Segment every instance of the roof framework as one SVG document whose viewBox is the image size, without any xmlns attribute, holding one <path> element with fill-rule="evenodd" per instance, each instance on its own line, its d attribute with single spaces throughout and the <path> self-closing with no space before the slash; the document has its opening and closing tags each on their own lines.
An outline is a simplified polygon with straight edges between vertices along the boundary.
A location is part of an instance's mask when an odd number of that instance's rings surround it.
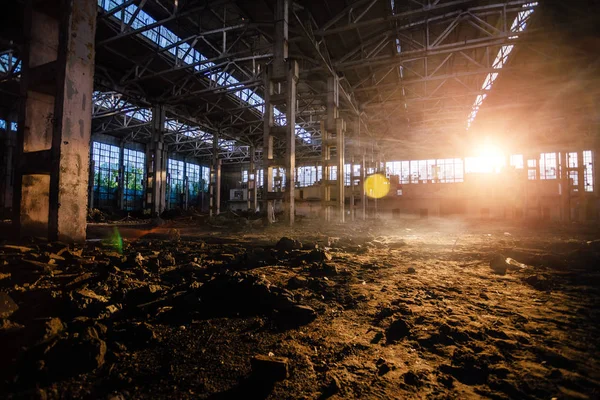
<svg viewBox="0 0 600 400">
<path fill-rule="evenodd" d="M 557 11 L 555 1 L 505 0 L 308 0 L 292 4 L 289 25 L 289 54 L 300 63 L 301 78 L 298 86 L 296 146 L 299 163 L 320 157 L 320 121 L 326 113 L 326 81 L 332 74 L 340 77 L 341 112 L 350 127 L 348 145 L 379 149 L 392 159 L 396 153 L 422 153 L 432 149 L 459 147 L 467 137 L 467 122 L 481 107 L 483 116 L 507 105 L 528 111 L 540 100 L 530 93 L 554 91 L 557 71 L 598 61 L 586 47 L 564 53 L 565 43 L 547 40 L 548 35 L 558 29 L 574 29 L 567 23 L 549 26 L 545 17 Z M 150 137 L 152 106 L 164 105 L 167 113 L 166 140 L 171 151 L 194 157 L 212 157 L 212 134 L 219 133 L 219 153 L 224 162 L 248 161 L 251 147 L 260 152 L 262 142 L 263 72 L 272 59 L 275 0 L 99 0 L 93 131 L 117 136 L 124 140 L 146 142 Z M 14 82 L 19 73 L 19 24 L 7 20 L 0 35 L 0 82 L 3 94 L 14 92 Z M 485 82 L 499 75 L 506 87 L 492 90 Z M 585 10 L 580 11 L 582 27 L 596 24 Z M 526 23 L 527 29 L 515 31 L 513 22 Z M 19 12 L 20 3 L 16 2 L 7 14 Z M 275 117 L 284 120 L 286 110 L 282 108 Z M 498 57 L 509 52 L 498 69 Z M 495 90 L 504 95 L 494 98 Z"/>
</svg>

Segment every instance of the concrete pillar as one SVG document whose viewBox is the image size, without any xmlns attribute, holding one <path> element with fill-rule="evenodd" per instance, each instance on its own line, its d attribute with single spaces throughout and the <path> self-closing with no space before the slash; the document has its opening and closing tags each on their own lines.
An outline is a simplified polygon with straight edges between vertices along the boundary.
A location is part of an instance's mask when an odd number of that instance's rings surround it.
<svg viewBox="0 0 600 400">
<path fill-rule="evenodd" d="M 147 147 L 146 166 L 147 164 L 146 173 L 147 180 L 146 189 L 146 209 L 149 214 L 154 217 L 158 216 L 166 209 L 167 170 L 166 172 L 167 155 L 166 148 L 164 141 L 165 121 L 165 111 L 163 105 L 153 106 L 152 113 L 152 135 L 151 140 Z"/>
<path fill-rule="evenodd" d="M 327 115 L 326 120 L 321 122 L 321 127 L 322 143 L 321 148 L 322 152 L 323 172 L 321 204 L 325 219 L 329 221 L 333 218 L 334 208 L 337 212 L 339 222 L 344 222 L 345 217 L 344 206 L 344 146 L 345 122 L 339 118 L 339 79 L 335 76 L 330 76 L 327 82 Z M 337 180 L 329 180 L 332 166 L 336 166 L 337 172 Z M 332 193 L 336 193 L 336 199 L 334 202 Z M 336 151 L 335 157 L 333 157 L 333 151 L 334 147 Z"/>
<path fill-rule="evenodd" d="M 16 152 L 17 162 L 13 203 L 15 228 L 21 236 L 43 236 L 50 240 L 75 241 L 85 241 L 86 227 L 91 123 L 97 5 L 96 0 L 65 0 L 52 7 L 43 2 L 25 1 L 24 36 L 22 54 L 21 101 Z"/>
<path fill-rule="evenodd" d="M 295 140 L 296 91 L 299 74 L 298 63 L 294 60 L 288 59 L 288 32 L 289 0 L 277 0 L 275 12 L 274 58 L 273 63 L 268 67 L 265 79 L 265 108 L 263 130 L 263 155 L 264 179 L 263 198 L 266 222 L 271 223 L 275 222 L 275 203 L 284 201 L 284 210 L 286 222 L 290 225 L 294 225 L 295 213 Z M 273 191 L 273 167 L 284 166 L 286 175 L 286 186 L 284 192 Z M 286 111 L 286 123 L 282 126 L 276 125 L 274 119 L 274 106 L 281 106 L 277 109 Z M 283 160 L 277 159 L 274 153 L 274 144 L 276 140 L 283 143 L 285 150 Z"/>
<path fill-rule="evenodd" d="M 299 75 L 299 70 L 297 62 L 293 60 L 288 60 L 287 83 L 287 107 L 285 133 L 285 143 L 286 141 L 285 154 L 286 183 L 285 194 L 285 213 L 286 221 L 291 227 L 295 222 L 295 184 L 296 180 L 295 145 L 296 96 L 296 92 Z"/>
<path fill-rule="evenodd" d="M 220 203 L 221 181 L 221 161 L 218 156 L 219 150 L 218 144 L 219 136 L 218 134 L 213 134 L 213 154 L 210 173 L 209 198 L 210 216 L 215 216 L 220 214 Z"/>
</svg>

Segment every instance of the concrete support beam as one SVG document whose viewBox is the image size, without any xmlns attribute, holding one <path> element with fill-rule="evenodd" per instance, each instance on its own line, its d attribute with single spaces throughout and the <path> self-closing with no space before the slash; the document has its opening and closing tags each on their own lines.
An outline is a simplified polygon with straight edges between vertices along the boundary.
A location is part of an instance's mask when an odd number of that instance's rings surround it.
<svg viewBox="0 0 600 400">
<path fill-rule="evenodd" d="M 92 109 L 91 105 L 95 54 L 95 36 L 97 5 L 96 0 L 64 0 L 50 7 L 45 2 L 25 1 L 24 42 L 22 55 L 21 100 L 16 151 L 17 163 L 13 204 L 15 228 L 21 236 L 41 236 L 53 240 L 84 242 L 86 235 L 89 155 Z"/>
<path fill-rule="evenodd" d="M 282 202 L 286 221 L 290 226 L 294 224 L 295 216 L 295 133 L 297 84 L 299 76 L 298 63 L 294 60 L 288 59 L 288 28 L 289 0 L 277 0 L 275 14 L 274 62 L 268 67 L 265 77 L 265 113 L 263 119 L 263 158 L 264 176 L 263 199 L 265 216 L 267 223 L 273 223 L 275 219 L 275 204 Z M 281 167 L 285 168 L 286 188 L 280 188 L 273 180 L 273 167 Z M 274 109 L 276 105 L 280 111 L 286 110 L 286 121 L 284 126 L 276 126 L 274 118 Z M 282 142 L 285 149 L 283 160 L 274 158 L 274 141 Z"/>
<path fill-rule="evenodd" d="M 323 167 L 322 168 L 322 193 L 321 202 L 325 220 L 330 221 L 333 219 L 334 211 L 337 212 L 337 218 L 339 222 L 344 222 L 345 218 L 344 201 L 344 175 L 345 133 L 346 129 L 344 120 L 339 117 L 339 79 L 336 77 L 329 77 L 327 83 L 327 116 L 326 120 L 321 122 L 322 145 L 321 146 Z M 335 180 L 330 179 L 333 165 L 337 171 L 337 176 Z M 332 193 L 335 193 L 335 201 L 333 198 Z"/>
<path fill-rule="evenodd" d="M 146 210 L 151 216 L 157 217 L 166 209 L 167 167 L 167 156 L 166 147 L 164 142 L 165 126 L 165 111 L 163 105 L 153 107 L 152 112 L 152 135 L 151 140 L 147 147 L 146 164 L 147 164 L 146 205 Z"/>
<path fill-rule="evenodd" d="M 214 133 L 213 138 L 213 154 L 210 173 L 209 196 L 209 208 L 210 216 L 215 216 L 220 214 L 220 203 L 221 181 L 221 161 L 218 157 L 219 149 L 218 145 L 219 135 Z"/>
</svg>

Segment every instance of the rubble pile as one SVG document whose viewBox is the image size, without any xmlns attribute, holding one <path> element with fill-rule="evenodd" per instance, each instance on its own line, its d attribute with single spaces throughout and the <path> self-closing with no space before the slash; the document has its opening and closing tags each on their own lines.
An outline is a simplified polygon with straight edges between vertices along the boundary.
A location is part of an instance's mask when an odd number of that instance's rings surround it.
<svg viewBox="0 0 600 400">
<path fill-rule="evenodd" d="M 595 241 L 561 241 L 562 252 L 546 251 L 560 246 L 511 234 L 512 246 L 501 233 L 496 243 L 487 235 L 461 233 L 460 242 L 443 232 L 407 230 L 387 236 L 368 227 L 340 232 L 276 230 L 263 233 L 189 235 L 187 216 L 176 216 L 159 231 L 129 242 L 114 234 L 110 240 L 92 240 L 82 246 L 33 240 L 0 243 L 0 355 L 0 392 L 11 398 L 98 398 L 117 399 L 140 398 L 267 398 L 474 397 L 513 398 L 561 397 L 561 393 L 591 397 L 594 383 L 600 380 L 600 366 L 580 362 L 580 357 L 597 354 L 598 313 L 594 306 L 599 298 L 597 262 L 600 249 Z M 206 221 L 226 225 L 249 219 L 225 214 Z"/>
<path fill-rule="evenodd" d="M 264 276 L 242 271 L 271 262 L 277 262 L 279 256 L 291 257 L 277 245 L 270 249 L 258 248 L 250 250 L 234 246 L 208 245 L 202 241 L 181 242 L 178 230 L 170 229 L 167 240 L 124 242 L 122 251 L 116 242 L 94 242 L 83 247 L 64 244 L 32 241 L 24 244 L 0 244 L 0 352 L 7 356 L 8 363 L 4 363 L 1 376 L 3 385 L 20 388 L 35 384 L 51 382 L 102 368 L 107 361 L 107 353 L 113 358 L 127 349 L 148 346 L 158 339 L 154 329 L 157 324 L 182 325 L 194 320 L 227 317 L 264 316 L 270 320 L 274 329 L 290 329 L 311 323 L 318 315 L 314 309 L 297 301 L 297 297 L 291 290 L 273 285 Z M 310 257 L 310 251 L 301 251 L 299 258 Z"/>
</svg>

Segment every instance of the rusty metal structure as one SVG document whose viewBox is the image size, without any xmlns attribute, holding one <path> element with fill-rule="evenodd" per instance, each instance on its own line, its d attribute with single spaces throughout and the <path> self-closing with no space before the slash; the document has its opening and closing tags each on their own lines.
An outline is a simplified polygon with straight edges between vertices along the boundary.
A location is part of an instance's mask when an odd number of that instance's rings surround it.
<svg viewBox="0 0 600 400">
<path fill-rule="evenodd" d="M 551 0 L 327 0 L 297 2 L 291 0 L 14 0 L 5 4 L 0 32 L 0 104 L 6 121 L 19 121 L 14 157 L 18 159 L 14 200 L 21 228 L 49 229 L 49 237 L 81 238 L 82 231 L 66 227 L 61 210 L 75 207 L 63 198 L 66 184 L 72 192 L 67 198 L 85 199 L 89 137 L 96 132 L 148 145 L 147 206 L 156 213 L 164 201 L 165 159 L 167 152 L 203 160 L 211 165 L 211 212 L 219 213 L 220 167 L 232 163 L 250 163 L 254 178 L 258 166 L 265 169 L 263 207 L 268 210 L 273 202 L 284 202 L 288 223 L 294 223 L 294 166 L 319 162 L 324 172 L 335 165 L 338 171 L 336 179 L 323 178 L 323 192 L 336 188 L 337 203 L 323 195 L 323 207 L 339 209 L 339 220 L 344 221 L 344 159 L 353 159 L 363 165 L 357 179 L 365 176 L 365 158 L 382 161 L 407 154 L 456 153 L 478 130 L 494 127 L 499 135 L 512 135 L 522 145 L 559 142 L 566 139 L 555 119 L 581 117 L 577 127 L 593 141 L 597 135 L 597 114 L 590 111 L 593 100 L 566 101 L 569 117 L 560 109 L 566 100 L 585 94 L 598 60 L 586 39 L 596 27 L 592 2 L 573 5 Z M 51 127 L 32 122 L 39 114 L 34 108 L 38 92 L 53 98 L 53 106 L 44 111 L 53 120 Z M 48 194 L 48 211 L 33 207 L 28 200 L 30 186 Z M 286 186 L 278 193 L 272 188 L 274 166 L 286 168 Z M 493 118 L 510 110 L 514 118 L 498 127 Z M 45 50 L 36 48 L 37 43 L 54 49 L 48 59 L 35 61 Z M 76 104 L 87 116 L 75 117 L 68 114 Z M 576 82 L 566 87 L 563 76 L 578 77 Z M 75 212 L 78 223 L 85 225 L 84 212 Z M 48 140 L 42 147 L 32 145 L 40 136 Z M 79 176 L 79 182 L 68 183 L 70 173 Z M 81 161 L 72 160 L 72 152 L 82 155 Z M 77 40 L 67 39 L 77 31 Z M 74 84 L 71 75 L 81 75 Z M 40 215 L 29 215 L 31 207 Z"/>
</svg>

